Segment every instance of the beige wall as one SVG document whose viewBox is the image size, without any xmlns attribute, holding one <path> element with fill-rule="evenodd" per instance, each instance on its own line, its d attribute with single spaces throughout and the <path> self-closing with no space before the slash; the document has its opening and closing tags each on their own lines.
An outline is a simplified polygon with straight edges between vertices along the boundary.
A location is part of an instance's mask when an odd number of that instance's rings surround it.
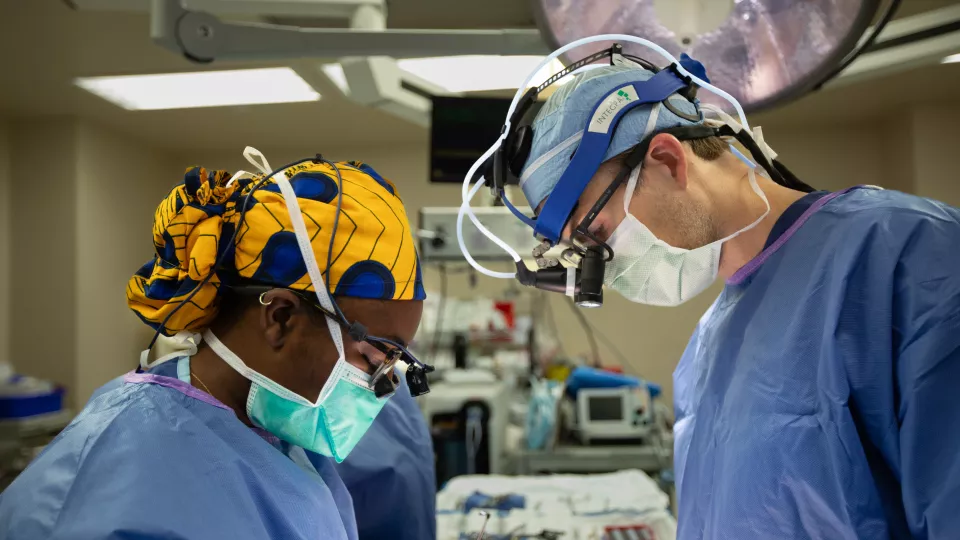
<svg viewBox="0 0 960 540">
<path fill-rule="evenodd" d="M 181 168 L 164 154 L 150 150 L 126 137 L 96 126 L 84 124 L 79 126 L 78 137 L 76 238 L 78 243 L 76 282 L 77 289 L 78 355 L 75 393 L 83 399 L 105 382 L 135 367 L 139 353 L 149 342 L 152 332 L 126 307 L 126 283 L 136 270 L 154 255 L 151 231 L 154 209 L 172 186 L 180 180 Z"/>
<path fill-rule="evenodd" d="M 905 110 L 900 114 L 891 116 L 880 128 L 881 137 L 880 146 L 882 154 L 880 163 L 884 166 L 886 187 L 893 188 L 910 193 L 916 193 L 916 157 L 913 151 L 914 146 L 913 137 L 913 122 L 910 110 Z"/>
<path fill-rule="evenodd" d="M 10 298 L 10 252 L 11 230 L 10 202 L 11 196 L 11 178 L 8 123 L 0 118 L 0 362 L 10 362 L 9 337 L 9 319 L 11 305 Z"/>
<path fill-rule="evenodd" d="M 52 119 L 20 121 L 11 124 L 11 171 L 16 183 L 16 201 L 11 206 L 10 216 L 12 221 L 11 256 L 15 262 L 10 265 L 11 287 L 10 336 L 11 356 L 18 371 L 61 383 L 73 391 L 77 373 L 75 364 L 77 327 L 77 285 L 74 274 L 78 248 L 75 235 L 77 209 L 74 177 L 77 158 L 77 124 L 70 119 Z"/>
<path fill-rule="evenodd" d="M 956 160 L 957 153 L 960 148 L 960 133 L 955 129 L 960 123 L 960 106 L 931 104 L 914 108 L 912 115 L 912 155 L 915 173 L 914 181 L 916 193 L 956 206 L 960 206 L 960 182 Z"/>
<path fill-rule="evenodd" d="M 17 371 L 67 385 L 69 402 L 75 407 L 85 402 L 96 387 L 135 367 L 139 352 L 147 345 L 151 333 L 125 306 L 126 280 L 152 256 L 151 227 L 154 208 L 183 172 L 174 161 L 110 131 L 72 119 L 20 120 L 9 127 L 12 177 L 27 180 L 18 182 L 15 203 L 11 205 L 9 234 L 16 263 L 0 267 L 9 270 L 11 281 L 10 310 L 9 331 L 12 358 Z"/>
<path fill-rule="evenodd" d="M 801 128 L 781 128 L 764 126 L 764 138 L 779 154 L 778 159 L 800 178 L 815 188 L 833 191 L 860 184 L 880 185 L 892 189 L 904 189 L 899 179 L 887 174 L 882 158 L 884 154 L 880 148 L 886 134 L 875 124 Z"/>
</svg>

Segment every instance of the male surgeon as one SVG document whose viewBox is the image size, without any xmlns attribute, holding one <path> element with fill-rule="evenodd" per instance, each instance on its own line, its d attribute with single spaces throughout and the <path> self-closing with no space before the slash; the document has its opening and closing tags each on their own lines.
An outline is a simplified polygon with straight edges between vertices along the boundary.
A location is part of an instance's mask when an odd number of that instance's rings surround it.
<svg viewBox="0 0 960 540">
<path fill-rule="evenodd" d="M 720 277 L 726 287 L 698 324 L 675 372 L 675 460 L 680 540 L 763 539 L 944 539 L 960 537 L 960 270 L 960 212 L 944 203 L 865 185 L 837 192 L 795 190 L 779 184 L 717 136 L 679 137 L 663 130 L 705 123 L 699 101 L 676 95 L 628 111 L 616 126 L 606 154 L 567 220 L 564 233 L 566 240 L 617 175 L 628 175 L 593 222 L 589 233 L 614 251 L 605 273 L 605 285 L 633 302 L 674 307 L 700 293 Z M 599 67 L 582 73 L 553 93 L 534 120 L 532 145 L 521 174 L 521 186 L 531 206 L 542 210 L 571 160 L 597 103 L 626 83 L 650 79 L 653 74 L 637 65 Z M 626 156 L 642 142 L 649 143 L 636 168 L 629 165 Z"/>
<path fill-rule="evenodd" d="M 393 371 L 397 360 L 419 365 L 404 347 L 418 327 L 424 295 L 420 268 L 404 208 L 395 186 L 362 163 L 333 163 L 316 156 L 265 174 L 234 179 L 226 172 L 192 168 L 160 204 L 154 216 L 153 241 L 156 255 L 128 281 L 127 303 L 148 326 L 194 346 L 150 362 L 145 355 L 138 370 L 92 399 L 78 416 L 0 496 L 0 537 L 11 539 L 323 539 L 354 540 L 358 538 L 353 503 L 333 464 L 347 459 L 395 391 L 409 391 Z"/>
</svg>

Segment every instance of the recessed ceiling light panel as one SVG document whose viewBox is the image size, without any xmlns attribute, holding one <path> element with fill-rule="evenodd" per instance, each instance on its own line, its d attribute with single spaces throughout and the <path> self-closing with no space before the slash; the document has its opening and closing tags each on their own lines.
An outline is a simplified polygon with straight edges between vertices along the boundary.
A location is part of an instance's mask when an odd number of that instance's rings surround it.
<svg viewBox="0 0 960 540">
<path fill-rule="evenodd" d="M 128 110 L 151 110 L 281 103 L 319 101 L 320 95 L 290 67 L 222 71 L 79 78 L 74 81 L 76 85 Z"/>
</svg>

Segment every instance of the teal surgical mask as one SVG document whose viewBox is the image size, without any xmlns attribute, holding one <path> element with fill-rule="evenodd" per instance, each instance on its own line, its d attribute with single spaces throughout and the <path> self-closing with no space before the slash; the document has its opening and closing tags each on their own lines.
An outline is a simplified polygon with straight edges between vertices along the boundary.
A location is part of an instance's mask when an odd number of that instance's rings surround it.
<svg viewBox="0 0 960 540">
<path fill-rule="evenodd" d="M 342 360 L 338 361 L 325 384 L 316 404 L 252 370 L 211 332 L 207 330 L 202 338 L 218 356 L 251 382 L 245 412 L 255 425 L 289 443 L 342 462 L 349 454 L 369 428 L 389 397 L 377 398 L 371 386 L 371 376 Z"/>
<path fill-rule="evenodd" d="M 340 364 L 331 377 L 334 382 L 330 391 L 316 408 L 294 403 L 279 396 L 264 387 L 252 383 L 246 407 L 248 415 L 253 422 L 282 439 L 319 454 L 334 458 L 338 463 L 343 462 L 372 424 L 388 398 L 376 398 L 368 384 L 369 376 L 349 364 Z"/>
</svg>

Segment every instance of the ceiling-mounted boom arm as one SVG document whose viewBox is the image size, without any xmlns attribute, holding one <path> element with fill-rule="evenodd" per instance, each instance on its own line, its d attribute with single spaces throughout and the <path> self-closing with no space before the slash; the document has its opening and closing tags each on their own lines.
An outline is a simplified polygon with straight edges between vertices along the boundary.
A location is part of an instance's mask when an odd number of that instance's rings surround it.
<svg viewBox="0 0 960 540">
<path fill-rule="evenodd" d="M 210 62 L 214 60 L 283 60 L 314 57 L 375 56 L 388 52 L 395 57 L 425 57 L 443 55 L 489 54 L 496 55 L 543 54 L 548 51 L 538 31 L 521 29 L 487 30 L 366 30 L 331 28 L 307 28 L 255 23 L 223 22 L 212 14 L 185 10 L 179 0 L 153 0 L 151 7 L 151 36 L 156 43 L 198 62 Z"/>
</svg>

